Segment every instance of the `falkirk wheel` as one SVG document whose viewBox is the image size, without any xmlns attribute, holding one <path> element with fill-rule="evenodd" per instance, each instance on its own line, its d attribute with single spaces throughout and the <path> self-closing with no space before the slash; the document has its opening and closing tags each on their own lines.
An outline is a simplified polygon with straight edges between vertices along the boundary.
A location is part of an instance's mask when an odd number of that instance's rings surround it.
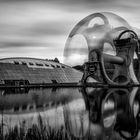
<svg viewBox="0 0 140 140">
<path fill-rule="evenodd" d="M 99 13 L 95 13 L 88 16 L 81 20 L 72 30 L 69 35 L 65 45 L 64 54 L 64 60 L 66 64 L 73 66 L 80 66 L 84 73 L 80 83 L 84 84 L 96 82 L 115 86 L 136 84 L 140 84 L 139 83 L 138 77 L 134 68 L 134 60 L 139 60 L 139 43 L 137 34 L 133 30 L 131 26 L 125 20 L 119 16 L 112 13 L 106 12 Z M 138 67 L 139 70 L 139 64 Z"/>
</svg>

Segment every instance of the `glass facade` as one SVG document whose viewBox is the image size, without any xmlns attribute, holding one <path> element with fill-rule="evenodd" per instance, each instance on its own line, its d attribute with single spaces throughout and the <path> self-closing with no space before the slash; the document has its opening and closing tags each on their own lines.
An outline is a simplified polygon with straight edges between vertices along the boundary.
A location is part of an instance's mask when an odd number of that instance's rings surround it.
<svg viewBox="0 0 140 140">
<path fill-rule="evenodd" d="M 69 67 L 61 68 L 63 67 L 57 67 L 49 69 L 41 68 L 36 68 L 28 67 L 28 65 L 19 64 L 5 63 L 0 63 L 0 80 L 3 81 L 8 84 L 8 82 L 11 86 L 12 82 L 15 83 L 17 83 L 14 81 L 19 81 L 20 83 L 24 81 L 25 83 L 25 80 L 27 85 L 27 83 L 34 84 L 50 83 L 54 83 L 55 80 L 57 84 L 58 83 L 65 83 L 78 82 L 82 77 L 82 73 Z"/>
</svg>

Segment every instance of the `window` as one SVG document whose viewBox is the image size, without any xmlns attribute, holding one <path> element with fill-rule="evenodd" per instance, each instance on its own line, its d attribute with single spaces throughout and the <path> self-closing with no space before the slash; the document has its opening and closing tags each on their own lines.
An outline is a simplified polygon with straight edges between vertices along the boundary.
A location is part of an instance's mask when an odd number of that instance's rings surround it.
<svg viewBox="0 0 140 140">
<path fill-rule="evenodd" d="M 56 92 L 57 88 L 53 87 L 55 88 L 52 88 L 52 92 Z"/>
<path fill-rule="evenodd" d="M 42 66 L 44 65 L 40 63 L 36 63 L 37 66 Z"/>
<path fill-rule="evenodd" d="M 19 64 L 19 62 L 18 61 L 14 61 L 14 64 Z"/>
<path fill-rule="evenodd" d="M 26 110 L 27 108 L 26 104 L 25 106 L 24 104 L 22 107 L 22 110 Z"/>
<path fill-rule="evenodd" d="M 47 103 L 46 102 L 45 107 L 49 107 L 49 104 Z"/>
<path fill-rule="evenodd" d="M 32 104 L 29 108 L 30 110 L 33 109 L 33 105 Z"/>
<path fill-rule="evenodd" d="M 19 110 L 19 106 L 15 106 L 14 109 L 14 111 L 18 111 Z"/>
<path fill-rule="evenodd" d="M 51 79 L 52 83 L 56 84 L 58 82 L 56 80 L 52 80 Z"/>
<path fill-rule="evenodd" d="M 22 65 L 27 65 L 27 63 L 26 62 L 22 62 Z"/>
<path fill-rule="evenodd" d="M 54 106 L 55 104 L 55 102 L 52 102 L 51 106 Z"/>
<path fill-rule="evenodd" d="M 57 68 L 61 68 L 59 67 L 61 66 L 57 65 L 56 64 Z"/>
<path fill-rule="evenodd" d="M 47 65 L 46 63 L 45 66 L 49 67 L 48 63 Z"/>
<path fill-rule="evenodd" d="M 65 66 L 62 66 L 62 68 L 65 68 Z"/>
<path fill-rule="evenodd" d="M 29 62 L 29 65 L 35 65 L 31 62 Z"/>
<path fill-rule="evenodd" d="M 51 64 L 52 67 L 56 67 L 55 66 Z"/>
<path fill-rule="evenodd" d="M 40 104 L 35 107 L 37 108 L 43 108 L 43 107 L 42 103 L 40 106 Z"/>
</svg>

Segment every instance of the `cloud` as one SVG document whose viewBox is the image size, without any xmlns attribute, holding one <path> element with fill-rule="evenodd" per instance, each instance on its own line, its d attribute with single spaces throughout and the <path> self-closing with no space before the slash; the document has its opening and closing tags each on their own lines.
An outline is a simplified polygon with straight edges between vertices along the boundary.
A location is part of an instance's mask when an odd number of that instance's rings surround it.
<svg viewBox="0 0 140 140">
<path fill-rule="evenodd" d="M 106 11 L 110 11 L 115 13 L 123 17 L 133 26 L 139 27 L 140 23 L 139 10 L 140 2 L 136 0 L 94 0 L 46 0 L 48 1 L 40 0 L 41 1 L 35 0 L 7 0 L 2 2 L 2 0 L 0 2 L 0 48 L 6 56 L 17 56 L 22 55 L 30 57 L 34 56 L 43 58 L 42 57 L 46 58 L 47 56 L 52 58 L 58 56 L 62 58 L 65 44 L 67 37 L 71 30 L 76 24 L 78 22 L 83 18 L 90 14 L 95 12 Z M 1 58 L 4 54 L 0 54 Z"/>
<path fill-rule="evenodd" d="M 15 48 L 20 47 L 31 47 L 29 46 L 36 47 L 45 46 L 46 44 L 44 46 L 44 44 L 40 42 L 41 43 L 37 42 L 26 42 L 18 41 L 20 42 L 16 41 L 11 42 L 13 41 L 9 42 L 11 41 L 7 42 L 9 41 L 5 42 L 1 42 L 0 47 L 3 48 L 8 47 L 17 49 Z M 49 47 L 49 44 L 48 45 Z"/>
</svg>

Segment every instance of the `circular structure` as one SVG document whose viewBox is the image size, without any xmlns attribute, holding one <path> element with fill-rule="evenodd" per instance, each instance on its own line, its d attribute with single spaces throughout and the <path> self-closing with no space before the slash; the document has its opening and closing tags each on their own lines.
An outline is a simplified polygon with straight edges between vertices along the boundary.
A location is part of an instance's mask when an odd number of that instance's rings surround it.
<svg viewBox="0 0 140 140">
<path fill-rule="evenodd" d="M 113 85 L 126 85 L 131 82 L 138 83 L 138 81 L 135 75 L 133 65 L 133 61 L 134 55 L 138 47 L 138 38 L 136 34 L 132 31 L 131 32 L 131 27 L 124 19 L 119 16 L 112 13 L 106 12 L 101 12 L 103 13 L 98 13 L 92 14 L 88 16 L 79 22 L 73 29 L 69 35 L 68 39 L 67 40 L 64 52 L 64 57 L 65 63 L 72 66 L 76 66 L 78 65 L 82 66 L 85 62 L 89 62 L 88 66 L 94 68 L 94 72 L 92 74 L 90 70 L 91 69 L 86 68 L 87 72 L 85 78 L 86 80 L 88 76 L 89 76 L 96 80 L 96 81 L 103 82 Z"/>
<path fill-rule="evenodd" d="M 114 92 L 109 92 L 105 97 L 103 101 L 102 102 L 101 109 L 102 117 L 101 121 L 102 120 L 103 127 L 106 129 L 110 129 L 112 126 L 113 128 L 116 122 L 116 116 L 117 118 L 116 109 L 116 101 L 114 97 L 115 97 Z"/>
</svg>

